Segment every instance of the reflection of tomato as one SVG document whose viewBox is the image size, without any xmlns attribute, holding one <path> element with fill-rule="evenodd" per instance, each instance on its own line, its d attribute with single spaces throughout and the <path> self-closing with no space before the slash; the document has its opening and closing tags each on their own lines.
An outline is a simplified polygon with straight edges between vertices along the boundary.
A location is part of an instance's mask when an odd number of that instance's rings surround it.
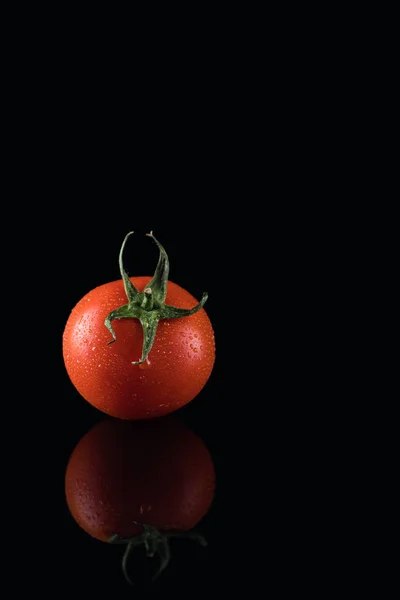
<svg viewBox="0 0 400 600">
<path fill-rule="evenodd" d="M 121 266 L 122 279 L 104 284 L 92 290 L 81 299 L 73 309 L 67 321 L 63 336 L 63 356 L 69 377 L 81 395 L 91 404 L 105 413 L 123 419 L 147 419 L 168 414 L 186 404 L 198 395 L 210 377 L 215 359 L 215 343 L 212 325 L 203 305 L 207 298 L 205 293 L 200 304 L 188 291 L 168 280 L 168 259 L 164 249 L 160 245 L 160 262 L 154 277 L 128 277 Z"/>
<path fill-rule="evenodd" d="M 67 504 L 73 517 L 86 532 L 99 540 L 106 541 L 115 533 L 122 537 L 133 537 L 141 532 L 143 528 L 132 522 L 143 523 L 154 527 L 161 531 L 187 531 L 193 528 L 209 510 L 213 498 L 215 483 L 215 473 L 210 454 L 201 439 L 173 416 L 150 421 L 134 422 L 108 419 L 94 426 L 77 444 L 67 465 L 65 483 Z"/>
</svg>

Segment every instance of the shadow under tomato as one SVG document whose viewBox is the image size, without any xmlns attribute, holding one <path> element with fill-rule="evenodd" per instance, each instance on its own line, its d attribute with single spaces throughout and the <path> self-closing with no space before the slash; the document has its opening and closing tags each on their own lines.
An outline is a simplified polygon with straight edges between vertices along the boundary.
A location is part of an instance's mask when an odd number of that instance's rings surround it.
<svg viewBox="0 0 400 600">
<path fill-rule="evenodd" d="M 160 562 L 155 578 L 167 567 L 170 556 L 169 539 L 186 537 L 206 546 L 204 538 L 193 530 L 209 510 L 213 500 L 215 488 L 215 469 L 209 452 L 202 440 L 174 415 L 149 421 L 134 422 L 108 418 L 98 423 L 83 436 L 74 449 L 68 461 L 65 476 L 65 487 L 66 501 L 71 515 L 82 529 L 91 536 L 101 541 L 126 546 L 122 564 L 125 577 L 130 583 L 128 558 L 132 550 L 143 545 L 149 558 L 158 555 Z"/>
</svg>

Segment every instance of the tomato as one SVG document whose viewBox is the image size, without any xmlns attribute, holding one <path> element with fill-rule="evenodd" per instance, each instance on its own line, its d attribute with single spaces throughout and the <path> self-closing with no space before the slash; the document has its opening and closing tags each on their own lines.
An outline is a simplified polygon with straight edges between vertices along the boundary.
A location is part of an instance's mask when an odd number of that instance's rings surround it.
<svg viewBox="0 0 400 600">
<path fill-rule="evenodd" d="M 160 260 L 154 277 L 145 276 L 128 278 L 122 267 L 122 252 L 126 237 L 119 257 L 122 279 L 101 285 L 84 296 L 73 309 L 67 321 L 63 335 L 63 356 L 67 372 L 74 386 L 87 401 L 106 414 L 123 419 L 147 419 L 167 414 L 185 405 L 198 395 L 210 377 L 215 362 L 215 344 L 213 327 L 203 305 L 206 295 L 200 303 L 187 291 L 167 278 L 168 266 L 165 252 L 160 244 Z"/>
<path fill-rule="evenodd" d="M 202 440 L 173 415 L 164 418 L 137 422 L 108 418 L 97 424 L 81 438 L 70 456 L 66 469 L 65 478 L 66 501 L 72 516 L 82 529 L 91 536 L 101 541 L 120 540 L 143 541 L 143 528 L 156 545 L 156 552 L 165 548 L 167 532 L 178 537 L 178 532 L 190 532 L 209 511 L 215 493 L 215 470 L 210 454 Z"/>
</svg>

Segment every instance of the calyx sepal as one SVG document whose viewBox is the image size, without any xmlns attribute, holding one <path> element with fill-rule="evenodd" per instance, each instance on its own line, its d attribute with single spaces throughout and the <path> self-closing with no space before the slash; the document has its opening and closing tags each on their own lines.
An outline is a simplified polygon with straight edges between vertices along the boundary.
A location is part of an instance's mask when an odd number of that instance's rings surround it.
<svg viewBox="0 0 400 600">
<path fill-rule="evenodd" d="M 128 573 L 128 559 L 133 549 L 143 544 L 145 547 L 147 557 L 153 557 L 158 554 L 160 561 L 160 565 L 153 578 L 153 582 L 165 570 L 170 560 L 170 556 L 169 539 L 174 538 L 188 539 L 196 541 L 203 546 L 207 546 L 207 542 L 201 534 L 193 531 L 169 531 L 162 533 L 155 527 L 134 521 L 132 522 L 142 526 L 143 530 L 141 534 L 132 538 L 128 538 L 122 537 L 115 533 L 107 541 L 113 544 L 126 544 L 126 548 L 122 560 L 122 568 L 125 578 L 129 584 L 133 585 Z"/>
<path fill-rule="evenodd" d="M 125 237 L 119 253 L 119 267 L 128 301 L 128 303 L 110 312 L 107 316 L 104 323 L 112 335 L 113 339 L 108 344 L 116 342 L 116 336 L 112 326 L 112 321 L 118 319 L 135 318 L 140 321 L 143 331 L 143 338 L 142 355 L 139 361 L 132 362 L 132 364 L 138 365 L 144 362 L 147 358 L 154 342 L 159 321 L 165 319 L 180 318 L 194 314 L 203 307 L 208 297 L 207 293 L 203 294 L 201 301 L 191 309 L 186 309 L 165 305 L 169 272 L 169 261 L 166 251 L 150 231 L 147 236 L 152 238 L 159 248 L 159 260 L 153 277 L 142 293 L 138 291 L 125 271 L 123 264 L 123 253 L 127 240 L 134 232 L 129 232 Z"/>
</svg>

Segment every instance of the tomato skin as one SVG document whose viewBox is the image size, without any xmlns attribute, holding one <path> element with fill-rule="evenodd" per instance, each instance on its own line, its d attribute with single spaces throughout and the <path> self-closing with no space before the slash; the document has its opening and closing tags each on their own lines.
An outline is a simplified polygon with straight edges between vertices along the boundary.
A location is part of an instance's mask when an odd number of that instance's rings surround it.
<svg viewBox="0 0 400 600">
<path fill-rule="evenodd" d="M 113 310 L 127 303 L 122 279 L 97 287 L 84 296 L 73 309 L 67 321 L 63 335 L 63 357 L 67 372 L 74 386 L 87 401 L 106 414 L 123 419 L 146 419 L 168 414 L 193 400 L 205 385 L 213 369 L 215 358 L 215 345 L 213 328 L 204 307 L 192 315 L 175 319 L 166 319 L 159 322 L 155 340 L 147 360 L 139 366 L 131 363 L 140 359 L 143 341 L 142 327 L 138 319 L 123 319 L 112 321 L 116 337 L 115 343 L 108 344 L 112 338 L 104 323 L 106 316 Z M 199 302 L 178 284 L 168 281 L 166 304 L 189 310 Z M 130 278 L 137 289 L 142 292 L 152 277 L 144 276 Z"/>
<path fill-rule="evenodd" d="M 172 415 L 162 419 L 135 422 L 109 418 L 97 424 L 78 442 L 69 459 L 65 475 L 65 491 L 67 504 L 72 516 L 82 529 L 97 540 L 106 541 L 115 533 L 122 537 L 133 537 L 141 532 L 141 527 L 133 522 L 150 524 L 162 532 L 174 530 L 188 531 L 197 525 L 211 506 L 215 489 L 215 473 L 211 456 L 201 439 Z"/>
</svg>

